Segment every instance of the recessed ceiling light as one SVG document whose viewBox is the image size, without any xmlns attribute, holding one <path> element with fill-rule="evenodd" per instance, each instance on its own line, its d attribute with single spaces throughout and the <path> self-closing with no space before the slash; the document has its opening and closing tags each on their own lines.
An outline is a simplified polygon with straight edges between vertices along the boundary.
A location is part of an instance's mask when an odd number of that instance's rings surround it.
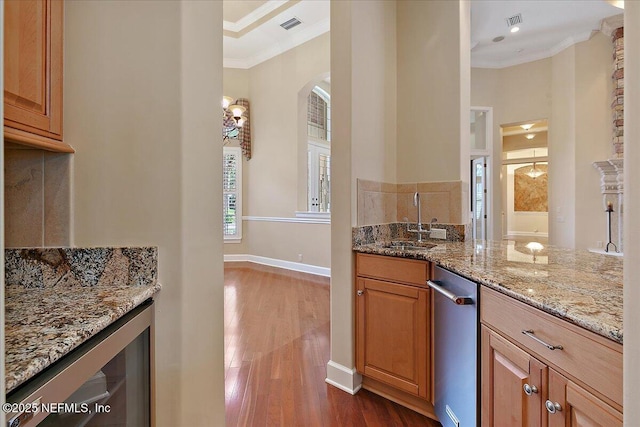
<svg viewBox="0 0 640 427">
<path fill-rule="evenodd" d="M 491 40 L 495 43 L 499 42 L 504 40 L 506 38 L 503 36 L 498 36 Z"/>
<path fill-rule="evenodd" d="M 523 124 L 519 126 L 526 131 L 527 131 L 533 127 L 535 125 L 532 123 L 528 124 Z"/>
<path fill-rule="evenodd" d="M 529 140 L 533 139 L 533 137 L 534 139 L 536 135 L 532 133 L 531 134 L 527 134 L 525 137 Z"/>
<path fill-rule="evenodd" d="M 515 33 L 519 31 L 521 29 L 517 26 L 515 26 L 511 28 L 510 31 L 511 33 Z"/>
</svg>

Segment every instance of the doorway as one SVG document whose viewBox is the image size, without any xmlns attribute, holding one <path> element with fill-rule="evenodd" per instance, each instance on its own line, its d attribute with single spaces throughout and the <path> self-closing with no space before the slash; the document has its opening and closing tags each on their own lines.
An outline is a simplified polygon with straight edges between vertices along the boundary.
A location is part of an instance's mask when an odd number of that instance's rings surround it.
<svg viewBox="0 0 640 427">
<path fill-rule="evenodd" d="M 544 244 L 548 242 L 548 131 L 547 120 L 533 120 L 531 121 L 505 125 L 501 125 L 502 135 L 502 205 L 502 233 L 503 239 L 527 242 L 535 241 Z"/>
<path fill-rule="evenodd" d="M 471 236 L 475 240 L 484 240 L 492 238 L 491 227 L 491 181 L 490 177 L 491 165 L 491 157 L 493 134 L 493 107 L 482 107 L 478 106 L 470 108 L 470 187 L 469 191 L 470 199 Z"/>
</svg>

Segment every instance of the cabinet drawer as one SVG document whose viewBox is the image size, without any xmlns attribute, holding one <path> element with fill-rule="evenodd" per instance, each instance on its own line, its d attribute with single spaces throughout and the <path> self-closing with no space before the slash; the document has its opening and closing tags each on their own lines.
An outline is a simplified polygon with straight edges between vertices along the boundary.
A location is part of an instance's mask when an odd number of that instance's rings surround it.
<svg viewBox="0 0 640 427">
<path fill-rule="evenodd" d="M 369 277 L 396 282 L 416 285 L 426 287 L 426 282 L 429 272 L 429 263 L 425 261 L 414 260 L 384 256 L 357 253 L 356 272 L 357 276 Z"/>
<path fill-rule="evenodd" d="M 481 321 L 523 347 L 566 373 L 621 408 L 622 402 L 622 346 L 588 331 L 492 290 L 482 287 L 481 292 Z M 551 350 L 530 336 L 526 335 L 522 331 L 533 331 L 533 337 L 552 345 L 562 345 L 562 349 Z"/>
</svg>

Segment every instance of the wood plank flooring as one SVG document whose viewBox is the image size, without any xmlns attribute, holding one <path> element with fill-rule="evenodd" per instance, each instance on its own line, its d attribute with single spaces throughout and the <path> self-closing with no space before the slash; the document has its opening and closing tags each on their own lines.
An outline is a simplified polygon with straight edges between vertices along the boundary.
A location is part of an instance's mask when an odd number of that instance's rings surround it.
<svg viewBox="0 0 640 427">
<path fill-rule="evenodd" d="M 248 263 L 225 263 L 225 360 L 226 426 L 422 426 L 435 427 L 440 425 L 417 413 L 364 390 L 353 396 L 325 383 L 330 344 L 329 279 L 317 276 Z"/>
</svg>

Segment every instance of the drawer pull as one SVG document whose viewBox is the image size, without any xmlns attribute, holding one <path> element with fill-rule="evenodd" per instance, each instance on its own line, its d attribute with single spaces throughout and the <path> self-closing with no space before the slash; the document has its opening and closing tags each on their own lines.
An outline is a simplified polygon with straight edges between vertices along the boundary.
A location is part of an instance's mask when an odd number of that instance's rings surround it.
<svg viewBox="0 0 640 427">
<path fill-rule="evenodd" d="M 362 296 L 364 293 L 364 291 L 362 290 L 357 290 L 357 294 L 358 296 Z"/>
<path fill-rule="evenodd" d="M 538 393 L 538 390 L 536 386 L 534 385 L 532 386 L 526 383 L 525 383 L 523 387 L 524 391 L 527 396 L 531 396 L 533 394 Z"/>
<path fill-rule="evenodd" d="M 443 287 L 439 285 L 439 282 L 428 280 L 427 285 L 435 291 L 441 294 L 450 300 L 454 303 L 458 305 L 471 305 L 475 303 L 471 297 L 463 296 L 458 296 Z"/>
<path fill-rule="evenodd" d="M 549 400 L 548 399 L 545 403 L 545 404 L 547 411 L 551 414 L 562 411 L 562 408 L 560 404 L 556 402 L 555 403 Z"/>
<path fill-rule="evenodd" d="M 532 330 L 523 330 L 521 332 L 534 340 L 538 342 L 546 347 L 551 350 L 563 350 L 563 346 L 561 345 L 552 345 L 545 342 L 534 335 L 534 331 Z"/>
</svg>

